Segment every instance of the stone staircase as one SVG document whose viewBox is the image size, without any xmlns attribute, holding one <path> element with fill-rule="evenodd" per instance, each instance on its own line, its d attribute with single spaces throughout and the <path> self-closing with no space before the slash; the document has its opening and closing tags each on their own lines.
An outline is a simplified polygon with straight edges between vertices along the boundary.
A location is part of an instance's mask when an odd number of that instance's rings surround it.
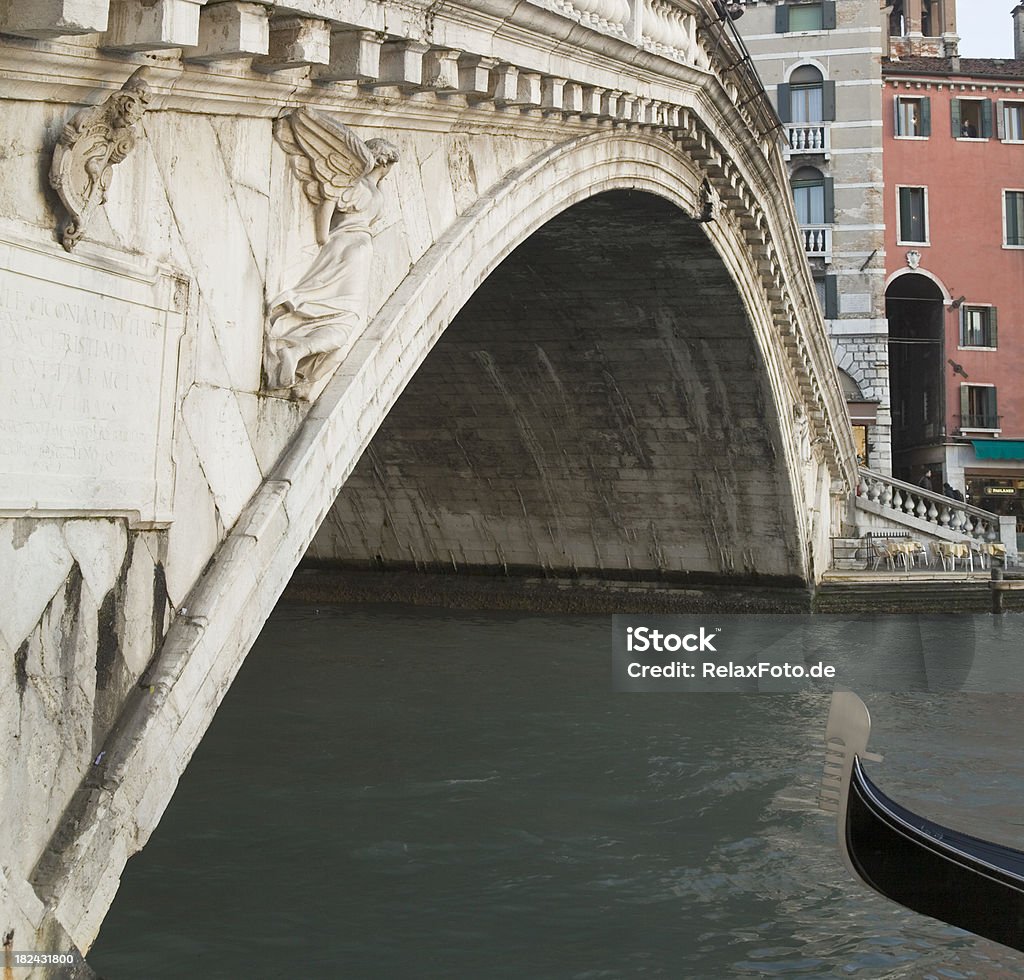
<svg viewBox="0 0 1024 980">
<path fill-rule="evenodd" d="M 859 471 L 859 481 L 844 536 L 833 539 L 833 568 L 852 571 L 871 564 L 864 540 L 869 533 L 875 537 L 912 537 L 928 545 L 938 541 L 1000 543 L 1005 546 L 1007 565 L 1017 563 L 1016 520 L 1012 517 L 1004 517 L 862 467 Z"/>
</svg>

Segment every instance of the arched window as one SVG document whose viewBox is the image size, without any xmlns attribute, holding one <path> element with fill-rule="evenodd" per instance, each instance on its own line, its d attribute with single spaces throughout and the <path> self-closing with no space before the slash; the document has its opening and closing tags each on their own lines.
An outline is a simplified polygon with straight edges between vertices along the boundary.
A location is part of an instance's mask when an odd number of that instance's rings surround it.
<svg viewBox="0 0 1024 980">
<path fill-rule="evenodd" d="M 791 74 L 789 83 L 790 91 L 791 121 L 795 123 L 814 123 L 823 121 L 823 102 L 824 80 L 820 71 L 812 65 L 806 65 L 796 68 Z"/>
<path fill-rule="evenodd" d="M 795 171 L 791 180 L 798 222 L 802 225 L 823 225 L 832 219 L 826 219 L 825 178 L 820 171 L 812 167 L 802 167 Z"/>
</svg>

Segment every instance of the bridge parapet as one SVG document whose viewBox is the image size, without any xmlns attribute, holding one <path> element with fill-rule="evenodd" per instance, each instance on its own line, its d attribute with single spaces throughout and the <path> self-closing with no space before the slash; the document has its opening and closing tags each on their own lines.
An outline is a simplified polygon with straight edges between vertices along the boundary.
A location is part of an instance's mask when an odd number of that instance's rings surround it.
<svg viewBox="0 0 1024 980">
<path fill-rule="evenodd" d="M 736 33 L 708 0 L 529 0 L 521 5 L 494 0 L 439 9 L 423 0 L 398 7 L 382 3 L 355 3 L 350 0 L 290 0 L 285 4 L 257 0 L 51 0 L 10 0 L 0 13 L 0 33 L 40 40 L 87 36 L 104 52 L 143 53 L 179 49 L 184 63 L 244 61 L 266 74 L 308 68 L 310 80 L 322 83 L 354 80 L 366 86 L 397 85 L 410 90 L 446 91 L 516 105 L 646 125 L 671 125 L 674 102 L 643 91 L 645 78 L 674 75 L 692 87 L 696 73 L 716 74 L 711 62 L 728 62 L 718 80 L 759 139 L 762 152 L 769 156 L 777 123 Z M 633 65 L 630 74 L 606 70 L 609 61 Z M 553 58 L 550 46 L 537 38 L 558 41 L 558 55 Z M 622 81 L 640 83 L 620 91 Z M 666 62 L 690 72 L 672 72 Z M 656 56 L 656 60 L 638 58 L 640 52 Z M 616 39 L 633 50 L 613 46 Z M 606 85 L 594 84 L 603 74 Z"/>
<path fill-rule="evenodd" d="M 785 184 L 785 170 L 776 134 L 778 122 L 743 47 L 721 5 L 705 0 L 536 0 L 517 4 L 496 0 L 437 7 L 422 1 L 400 6 L 344 0 L 293 0 L 275 5 L 263 0 L 158 0 L 154 5 L 136 0 L 11 0 L 1 16 L 0 32 L 39 39 L 89 34 L 77 43 L 95 46 L 113 86 L 125 67 L 138 65 L 137 56 L 181 49 L 148 62 L 153 109 L 274 117 L 290 104 L 328 106 L 351 95 L 350 84 L 380 100 L 385 112 L 415 99 L 428 114 L 430 102 L 475 113 L 515 114 L 518 132 L 577 134 L 616 128 L 668 136 L 700 164 L 726 219 L 736 225 L 751 249 L 769 301 L 774 304 L 777 339 L 787 349 L 796 386 L 812 403 L 807 414 L 812 440 L 833 444 L 846 427 L 844 409 L 805 260 L 806 245 L 795 228 L 791 201 L 776 190 Z M 38 98 L 42 72 L 34 47 L 8 50 L 14 69 L 7 84 L 12 97 Z M 86 102 L 96 101 L 94 80 L 75 82 L 84 52 L 71 46 L 50 51 L 51 59 L 66 66 L 61 90 Z M 841 434 L 841 448 L 832 456 L 833 477 L 853 482 L 852 452 Z M 234 63 L 244 71 L 223 71 Z"/>
</svg>

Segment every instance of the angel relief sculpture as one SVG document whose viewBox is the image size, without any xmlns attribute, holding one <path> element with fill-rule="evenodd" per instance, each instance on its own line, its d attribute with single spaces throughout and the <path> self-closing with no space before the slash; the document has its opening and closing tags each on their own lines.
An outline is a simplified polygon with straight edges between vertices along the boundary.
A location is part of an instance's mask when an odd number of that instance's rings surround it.
<svg viewBox="0 0 1024 980">
<path fill-rule="evenodd" d="M 365 325 L 373 254 L 372 226 L 381 211 L 384 196 L 378 185 L 398 158 L 398 149 L 385 139 L 360 140 L 350 129 L 332 118 L 310 109 L 297 109 L 279 120 L 274 131 L 310 201 L 316 206 L 316 235 L 321 248 L 300 281 L 269 301 L 264 361 L 268 389 L 288 392 L 293 398 L 307 397 L 312 386 L 335 370 Z"/>
</svg>

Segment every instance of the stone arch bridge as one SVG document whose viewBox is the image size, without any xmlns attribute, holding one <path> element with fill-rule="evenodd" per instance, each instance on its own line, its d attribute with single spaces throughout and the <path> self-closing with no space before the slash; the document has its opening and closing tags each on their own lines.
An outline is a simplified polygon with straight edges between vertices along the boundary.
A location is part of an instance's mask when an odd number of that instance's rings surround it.
<svg viewBox="0 0 1024 980">
<path fill-rule="evenodd" d="M 667 584 L 815 586 L 856 473 L 851 435 L 790 201 L 771 110 L 720 5 L 704 0 L 478 0 L 471 2 L 163 0 L 0 0 L 0 346 L 0 457 L 0 718 L 4 742 L 0 852 L 0 931 L 18 948 L 90 947 L 130 855 L 143 846 L 248 649 L 302 556 L 361 565 L 642 578 Z M 397 163 L 369 196 L 381 209 L 371 237 L 362 230 L 356 299 L 366 310 L 327 370 L 292 392 L 267 389 L 268 301 L 303 278 L 325 237 L 324 213 L 274 123 L 300 107 L 342 139 L 384 137 L 398 148 Z"/>
</svg>

